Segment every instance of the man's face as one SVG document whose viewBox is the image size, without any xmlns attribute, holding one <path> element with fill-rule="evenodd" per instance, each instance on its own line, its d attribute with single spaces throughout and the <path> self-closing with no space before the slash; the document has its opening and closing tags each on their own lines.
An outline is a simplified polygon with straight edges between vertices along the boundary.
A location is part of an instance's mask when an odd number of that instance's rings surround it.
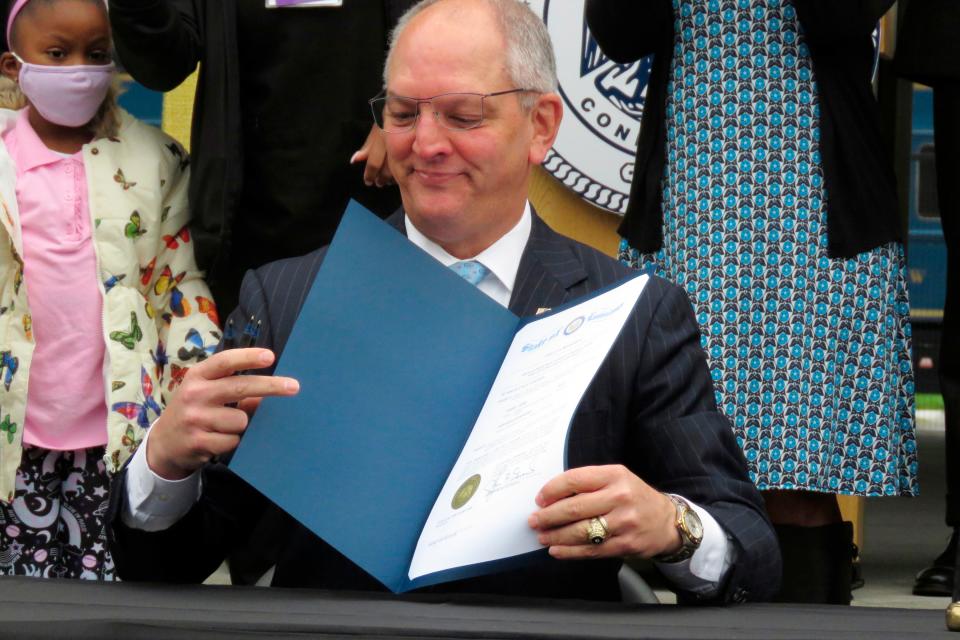
<svg viewBox="0 0 960 640">
<path fill-rule="evenodd" d="M 484 122 L 475 129 L 454 131 L 446 129 L 435 119 L 429 104 L 422 104 L 418 125 L 412 132 L 385 134 L 389 167 L 400 188 L 405 211 L 417 228 L 458 258 L 474 257 L 514 226 L 521 215 L 527 194 L 530 166 L 541 163 L 556 131 L 545 141 L 536 106 L 532 112 L 522 109 L 518 93 L 484 99 Z M 448 2 L 427 9 L 410 23 L 397 45 L 388 72 L 387 93 L 422 99 L 451 92 L 491 93 L 515 88 L 504 67 L 504 41 L 488 9 L 470 2 Z"/>
</svg>

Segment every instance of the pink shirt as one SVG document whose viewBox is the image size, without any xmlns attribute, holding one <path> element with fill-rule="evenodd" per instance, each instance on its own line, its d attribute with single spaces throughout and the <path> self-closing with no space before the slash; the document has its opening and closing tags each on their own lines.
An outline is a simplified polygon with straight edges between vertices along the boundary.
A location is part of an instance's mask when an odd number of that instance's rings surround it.
<svg viewBox="0 0 960 640">
<path fill-rule="evenodd" d="M 23 443 L 54 450 L 76 450 L 105 444 L 107 414 L 104 372 L 105 343 L 103 334 L 102 297 L 98 277 L 82 152 L 66 158 L 48 149 L 30 126 L 25 108 L 13 128 L 2 137 L 17 168 L 16 188 L 24 250 L 24 279 L 28 294 L 35 348 L 30 369 Z"/>
</svg>

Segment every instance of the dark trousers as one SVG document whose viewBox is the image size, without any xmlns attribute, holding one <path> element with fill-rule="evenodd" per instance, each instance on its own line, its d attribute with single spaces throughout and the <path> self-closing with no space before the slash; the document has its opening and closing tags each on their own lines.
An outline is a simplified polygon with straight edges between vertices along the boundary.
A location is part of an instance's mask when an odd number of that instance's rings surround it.
<svg viewBox="0 0 960 640">
<path fill-rule="evenodd" d="M 946 293 L 941 338 L 941 346 L 939 368 L 940 382 L 945 406 L 947 491 L 946 520 L 949 527 L 960 527 L 960 82 L 942 82 L 934 86 L 934 118 L 938 200 L 947 253 Z"/>
</svg>

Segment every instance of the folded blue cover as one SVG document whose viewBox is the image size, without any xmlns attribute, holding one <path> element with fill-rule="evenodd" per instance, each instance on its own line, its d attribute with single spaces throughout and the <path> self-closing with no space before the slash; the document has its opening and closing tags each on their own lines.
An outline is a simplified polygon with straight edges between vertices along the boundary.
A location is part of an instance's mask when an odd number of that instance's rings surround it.
<svg viewBox="0 0 960 640">
<path fill-rule="evenodd" d="M 351 201 L 277 366 L 277 374 L 298 378 L 302 391 L 293 398 L 266 398 L 260 407 L 230 464 L 231 469 L 314 532 L 396 593 L 413 587 L 406 574 L 422 526 L 481 409 L 520 321 L 516 316 L 450 271 L 357 203 Z"/>
</svg>

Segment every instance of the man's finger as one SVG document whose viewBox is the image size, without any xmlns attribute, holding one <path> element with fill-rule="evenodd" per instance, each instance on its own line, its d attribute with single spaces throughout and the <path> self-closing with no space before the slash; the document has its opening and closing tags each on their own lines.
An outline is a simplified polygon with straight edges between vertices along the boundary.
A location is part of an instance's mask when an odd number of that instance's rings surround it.
<svg viewBox="0 0 960 640">
<path fill-rule="evenodd" d="M 614 507 L 612 499 L 601 490 L 574 495 L 557 501 L 531 515 L 528 522 L 532 527 L 540 531 L 545 531 L 583 521 L 587 521 L 593 517 L 610 513 Z"/>
<path fill-rule="evenodd" d="M 209 433 L 229 435 L 238 435 L 244 433 L 249 422 L 249 416 L 243 411 L 237 408 L 229 407 L 214 407 L 207 410 L 206 417 L 206 421 L 209 426 L 206 430 Z"/>
<path fill-rule="evenodd" d="M 576 494 L 595 491 L 605 486 L 611 482 L 616 469 L 618 465 L 610 466 L 596 466 L 582 467 L 569 470 L 553 478 L 547 482 L 536 497 L 536 503 L 541 507 L 545 507 L 555 502 Z"/>
<path fill-rule="evenodd" d="M 222 378 L 213 383 L 209 392 L 210 404 L 221 405 L 237 403 L 248 398 L 259 398 L 269 396 L 286 396 L 295 395 L 299 390 L 299 382 L 295 379 L 287 377 L 256 375 L 245 375 Z"/>
<path fill-rule="evenodd" d="M 243 411 L 250 417 L 254 415 L 262 400 L 260 397 L 251 397 L 238 401 L 238 406 L 237 408 Z"/>
<path fill-rule="evenodd" d="M 567 522 L 560 526 L 548 529 L 542 528 L 538 531 L 538 541 L 545 546 L 586 544 L 590 542 L 587 532 L 593 518 L 599 516 L 592 516 Z M 620 522 L 617 515 L 611 512 L 604 515 L 601 522 L 606 524 L 607 540 L 619 533 Z"/>
<path fill-rule="evenodd" d="M 215 380 L 231 376 L 240 371 L 260 369 L 270 366 L 274 361 L 274 355 L 269 349 L 255 348 L 244 348 L 242 349 L 230 349 L 214 354 L 194 366 L 188 371 L 187 375 L 199 376 L 208 380 Z"/>
<path fill-rule="evenodd" d="M 630 553 L 629 546 L 618 538 L 609 538 L 599 545 L 589 544 L 559 545 L 553 545 L 549 547 L 549 553 L 554 559 L 568 560 L 591 559 L 613 557 L 622 557 Z"/>
<path fill-rule="evenodd" d="M 201 452 L 200 457 L 203 462 L 207 462 L 216 457 L 225 455 L 235 450 L 239 444 L 241 434 L 232 434 L 209 432 L 202 437 L 200 450 Z"/>
</svg>

